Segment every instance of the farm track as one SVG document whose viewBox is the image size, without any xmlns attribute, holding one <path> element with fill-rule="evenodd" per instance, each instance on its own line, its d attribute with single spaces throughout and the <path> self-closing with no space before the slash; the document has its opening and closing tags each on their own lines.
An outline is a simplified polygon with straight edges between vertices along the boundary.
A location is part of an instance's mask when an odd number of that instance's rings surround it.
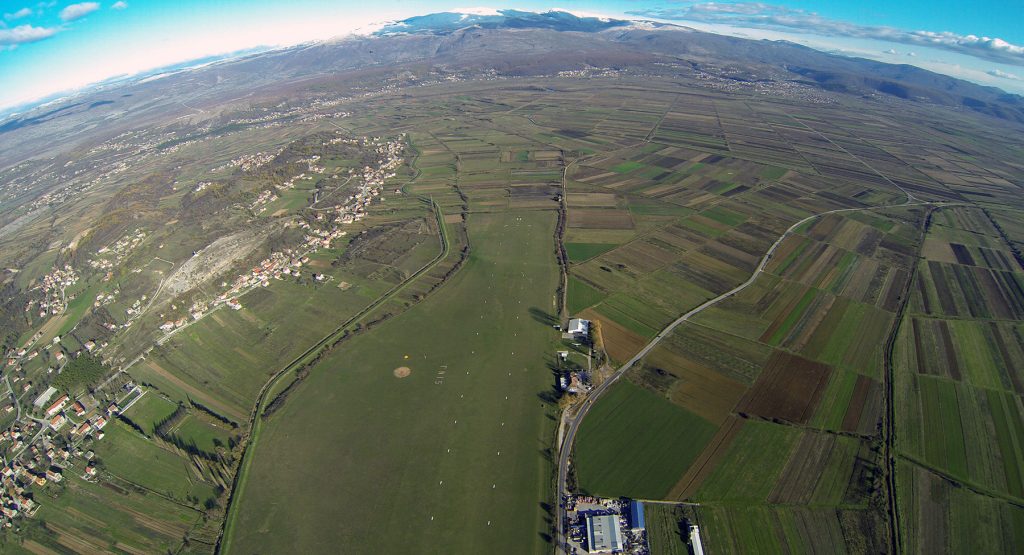
<svg viewBox="0 0 1024 555">
<path fill-rule="evenodd" d="M 907 454 L 900 454 L 899 458 L 924 470 L 950 483 L 955 487 L 961 487 L 977 495 L 1009 504 L 1024 510 L 1024 503 L 1021 499 L 982 487 L 971 482 L 966 482 L 930 465 L 925 462 Z"/>
<path fill-rule="evenodd" d="M 900 302 L 894 317 L 883 351 L 883 387 L 885 393 L 883 397 L 884 416 L 882 429 L 883 449 L 883 457 L 885 461 L 885 480 L 889 530 L 888 537 L 891 553 L 899 553 L 902 544 L 899 509 L 896 496 L 897 489 L 896 478 L 895 438 L 894 373 L 893 357 L 897 338 L 909 301 L 918 270 L 916 260 L 920 257 L 924 242 L 931 224 L 934 208 L 929 208 L 926 214 L 919 239 L 917 251 L 914 258 L 915 262 L 900 297 Z"/>
<path fill-rule="evenodd" d="M 433 268 L 450 254 L 451 248 L 443 213 L 436 202 L 430 200 L 437 221 L 442 249 L 439 254 L 409 277 L 372 302 L 321 339 L 306 351 L 284 366 L 269 379 L 260 390 L 248 421 L 249 436 L 241 455 L 238 470 L 235 474 L 231 490 L 225 509 L 224 527 L 217 541 L 216 552 L 223 553 L 230 542 L 230 531 L 233 514 L 230 510 L 238 492 L 245 484 L 245 471 L 251 460 L 250 453 L 258 438 L 259 418 L 267 399 L 268 394 L 289 371 L 296 369 L 323 351 L 350 326 L 389 300 L 408 285 Z"/>
<path fill-rule="evenodd" d="M 557 489 L 559 493 L 556 505 L 556 539 L 555 544 L 556 554 L 565 551 L 565 520 L 564 501 L 568 493 L 567 486 L 568 464 L 576 434 L 582 421 L 599 398 L 631 368 L 651 351 L 677 327 L 703 311 L 740 292 L 752 285 L 764 270 L 772 255 L 782 242 L 801 226 L 815 219 L 831 214 L 900 208 L 915 206 L 935 206 L 939 203 L 926 202 L 912 203 L 913 196 L 909 192 L 894 184 L 899 189 L 907 195 L 907 201 L 901 204 L 856 208 L 834 209 L 810 215 L 793 224 L 783 232 L 764 254 L 751 276 L 743 283 L 719 296 L 704 302 L 678 318 L 665 327 L 632 358 L 621 366 L 592 392 L 578 409 L 575 416 L 566 418 L 569 422 L 560 450 Z M 894 496 L 890 503 L 895 506 Z"/>
</svg>

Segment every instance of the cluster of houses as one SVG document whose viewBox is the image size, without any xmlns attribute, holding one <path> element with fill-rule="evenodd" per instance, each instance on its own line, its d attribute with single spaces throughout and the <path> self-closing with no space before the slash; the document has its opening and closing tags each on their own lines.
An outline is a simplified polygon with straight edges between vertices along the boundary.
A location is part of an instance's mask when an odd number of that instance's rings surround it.
<svg viewBox="0 0 1024 555">
<path fill-rule="evenodd" d="M 230 285 L 224 281 L 220 286 L 229 288 L 217 296 L 212 303 L 197 301 L 189 308 L 189 316 L 184 316 L 166 321 L 159 326 L 160 330 L 168 332 L 184 327 L 189 324 L 189 317 L 194 321 L 198 321 L 211 310 L 222 304 L 234 310 L 239 310 L 243 307 L 238 297 L 251 289 L 269 286 L 271 280 L 282 280 L 289 277 L 298 278 L 303 275 L 303 265 L 311 261 L 307 254 L 298 254 L 294 249 L 286 249 L 282 251 L 275 251 L 267 258 L 261 261 L 249 271 L 238 276 Z M 313 248 L 306 252 L 313 252 Z M 319 274 L 313 274 L 314 278 Z"/>
<path fill-rule="evenodd" d="M 96 257 L 89 260 L 88 263 L 93 269 L 111 271 L 124 260 L 126 256 L 143 242 L 147 236 L 146 232 L 140 229 L 135 229 L 111 245 L 105 246 L 97 250 Z"/>
<path fill-rule="evenodd" d="M 4 463 L 0 471 L 0 516 L 0 523 L 3 527 L 10 528 L 13 524 L 14 519 L 20 515 L 32 516 L 39 506 L 34 500 L 29 489 L 31 485 L 45 485 L 46 481 L 59 482 L 62 476 L 58 468 L 52 469 L 48 468 L 41 474 L 16 460 Z"/>
<path fill-rule="evenodd" d="M 57 364 L 62 364 L 67 361 L 68 357 L 61 342 L 61 336 L 55 336 L 50 344 L 37 348 L 33 348 L 36 343 L 43 335 L 43 331 L 37 331 L 22 347 L 9 350 L 6 354 L 6 369 L 12 377 L 12 382 L 17 383 L 21 378 L 15 374 L 22 369 L 22 364 L 33 360 L 41 355 L 48 356 Z M 83 346 L 85 351 L 92 351 L 98 348 L 102 348 L 107 343 L 99 344 L 90 339 Z M 73 354 L 79 354 L 80 350 Z M 54 371 L 50 368 L 50 372 Z"/>
<path fill-rule="evenodd" d="M 105 306 L 111 304 L 116 300 L 116 295 L 120 292 L 119 289 L 111 293 L 99 293 L 95 299 L 93 305 L 95 307 Z"/>
<path fill-rule="evenodd" d="M 302 267 L 310 261 L 309 256 L 305 254 L 299 254 L 291 248 L 283 251 L 276 251 L 251 269 L 248 273 L 238 276 L 229 290 L 223 293 L 218 297 L 218 301 L 233 304 L 238 302 L 233 297 L 242 293 L 247 289 L 259 286 L 264 287 L 268 286 L 271 279 L 280 280 L 290 277 L 302 277 Z"/>
<path fill-rule="evenodd" d="M 31 491 L 32 487 L 44 487 L 49 483 L 62 482 L 65 472 L 77 457 L 84 460 L 84 479 L 92 479 L 97 473 L 93 451 L 81 448 L 84 440 L 98 440 L 104 437 L 103 429 L 110 418 L 120 410 L 115 402 L 103 410 L 98 402 L 90 393 L 74 400 L 67 393 L 61 393 L 52 386 L 34 399 L 32 411 L 42 417 L 25 418 L 0 433 L 0 450 L 6 455 L 0 458 L 0 526 L 10 527 L 17 516 L 32 516 L 39 506 Z M 139 388 L 130 382 L 126 387 L 132 388 L 130 394 Z"/>
<path fill-rule="evenodd" d="M 73 402 L 69 408 L 68 405 L 71 400 L 68 394 L 62 394 L 48 405 L 44 412 L 45 416 L 51 429 L 58 432 L 69 422 L 73 424 L 72 432 L 73 436 L 81 436 L 94 431 L 98 434 L 102 434 L 101 430 L 106 426 L 108 414 L 103 414 L 95 410 L 99 404 L 89 395 Z M 34 405 L 38 408 L 50 401 L 51 397 L 58 391 L 54 388 L 50 387 L 35 399 Z M 81 418 L 80 422 L 75 422 L 72 418 Z M 111 408 L 116 409 L 116 405 Z M 74 413 L 73 417 L 69 413 Z"/>
<path fill-rule="evenodd" d="M 338 137 L 330 141 L 361 143 L 370 147 L 378 156 L 378 163 L 373 166 L 365 166 L 362 170 L 360 182 L 355 191 L 343 203 L 333 207 L 338 216 L 322 227 L 303 221 L 298 224 L 306 233 L 304 240 L 305 252 L 290 249 L 274 252 L 249 272 L 238 276 L 229 290 L 221 294 L 218 299 L 221 303 L 229 301 L 249 288 L 269 285 L 269 280 L 302 276 L 302 265 L 309 262 L 309 256 L 321 248 L 329 248 L 334 240 L 347 235 L 347 231 L 334 224 L 344 224 L 356 222 L 365 215 L 365 209 L 380 195 L 386 180 L 395 176 L 394 170 L 403 163 L 402 153 L 404 146 L 400 140 L 389 141 L 380 138 L 357 140 Z M 313 166 L 319 159 L 317 155 L 305 160 L 312 169 L 322 172 L 322 168 Z M 317 221 L 327 220 L 321 213 L 316 216 Z"/>
<path fill-rule="evenodd" d="M 71 266 L 66 264 L 63 268 L 55 268 L 41 278 L 40 284 L 35 288 L 40 290 L 43 298 L 31 300 L 27 303 L 25 311 L 30 312 L 34 306 L 38 306 L 40 319 L 50 314 L 59 314 L 65 309 L 67 300 L 64 293 L 65 288 L 72 286 L 78 282 L 79 276 Z"/>
<path fill-rule="evenodd" d="M 298 160 L 295 163 L 303 163 L 307 164 L 308 171 L 312 174 L 325 174 L 326 168 L 317 164 L 321 157 L 318 155 L 313 155 L 309 157 Z M 307 173 L 303 172 L 287 180 L 280 185 L 276 186 L 279 190 L 282 190 L 294 188 L 294 183 L 307 177 Z"/>
<path fill-rule="evenodd" d="M 328 140 L 329 144 L 350 143 L 371 149 L 377 156 L 377 162 L 359 170 L 359 181 L 354 193 L 333 208 L 336 216 L 328 219 L 323 212 L 318 213 L 313 224 L 303 219 L 297 224 L 306 233 L 301 247 L 274 251 L 250 270 L 238 276 L 229 284 L 225 281 L 220 286 L 227 288 L 210 303 L 198 300 L 189 311 L 193 321 L 201 319 L 209 310 L 222 304 L 237 311 L 243 307 L 237 298 L 253 288 L 269 286 L 271 281 L 303 277 L 305 264 L 310 261 L 309 256 L 322 248 L 330 248 L 333 241 L 348 234 L 339 224 L 353 223 L 365 216 L 367 207 L 381 195 L 386 180 L 395 176 L 395 170 L 403 163 L 404 133 L 400 139 L 388 140 L 383 138 L 357 139 L 338 137 Z M 266 209 L 266 204 L 278 198 L 272 189 L 260 194 L 250 208 L 258 213 Z M 189 324 L 188 316 L 165 320 L 159 327 L 162 331 L 171 332 Z M 302 159 L 313 173 L 323 173 L 325 169 L 317 164 L 321 159 L 315 155 Z M 312 273 L 311 277 L 319 282 L 328 278 L 323 274 Z M 305 175 L 301 174 L 285 182 L 289 184 Z"/>
<path fill-rule="evenodd" d="M 278 195 L 272 190 L 268 189 L 260 193 L 254 201 L 249 205 L 249 209 L 255 214 L 262 214 L 266 209 L 268 204 L 278 199 Z"/>
<path fill-rule="evenodd" d="M 358 176 L 359 180 L 354 192 L 332 208 L 335 215 L 330 222 L 336 224 L 350 224 L 358 221 L 365 217 L 367 208 L 382 193 L 386 180 L 395 177 L 395 171 L 404 161 L 403 154 L 405 133 L 397 140 L 387 140 L 379 137 L 357 140 L 338 138 L 331 141 L 348 142 L 372 149 L 378 158 L 377 164 L 373 166 L 367 165 L 360 170 L 353 170 L 353 174 Z M 329 218 L 320 212 L 316 217 L 317 221 L 323 221 Z"/>
<path fill-rule="evenodd" d="M 251 171 L 259 168 L 269 163 L 279 155 L 282 150 L 281 148 L 275 152 L 258 152 L 254 154 L 247 154 L 231 160 L 222 166 L 213 169 L 212 171 L 216 171 L 228 168 L 236 167 L 240 168 L 244 171 Z"/>
</svg>

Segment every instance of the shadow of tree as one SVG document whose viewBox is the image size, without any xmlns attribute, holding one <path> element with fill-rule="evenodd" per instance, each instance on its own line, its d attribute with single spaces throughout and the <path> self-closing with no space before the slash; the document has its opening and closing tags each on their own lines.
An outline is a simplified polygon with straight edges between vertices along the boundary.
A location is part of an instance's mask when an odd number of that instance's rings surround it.
<svg viewBox="0 0 1024 555">
<path fill-rule="evenodd" d="M 529 310 L 530 315 L 535 320 L 546 325 L 553 326 L 560 324 L 558 316 L 549 313 L 537 307 L 531 307 Z"/>
</svg>

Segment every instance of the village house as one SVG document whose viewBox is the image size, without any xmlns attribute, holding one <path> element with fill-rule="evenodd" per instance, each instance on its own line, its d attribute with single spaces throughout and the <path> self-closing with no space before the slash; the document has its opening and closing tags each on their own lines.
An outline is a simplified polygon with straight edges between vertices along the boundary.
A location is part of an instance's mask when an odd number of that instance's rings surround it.
<svg viewBox="0 0 1024 555">
<path fill-rule="evenodd" d="M 46 411 L 46 415 L 49 417 L 54 415 L 58 412 L 64 408 L 70 397 L 66 394 L 62 394 Z"/>
<path fill-rule="evenodd" d="M 49 422 L 50 427 L 55 431 L 59 431 L 63 426 L 66 422 L 65 418 L 62 414 L 58 414 L 52 418 Z"/>
</svg>

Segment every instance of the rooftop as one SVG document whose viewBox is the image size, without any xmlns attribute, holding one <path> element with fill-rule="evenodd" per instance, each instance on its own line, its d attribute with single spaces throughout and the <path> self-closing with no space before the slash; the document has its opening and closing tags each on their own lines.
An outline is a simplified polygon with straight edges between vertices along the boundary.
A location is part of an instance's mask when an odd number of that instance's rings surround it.
<svg viewBox="0 0 1024 555">
<path fill-rule="evenodd" d="M 622 536 L 617 515 L 589 515 L 587 518 L 587 526 L 588 550 L 592 553 L 610 552 L 621 551 L 623 546 Z"/>
</svg>

